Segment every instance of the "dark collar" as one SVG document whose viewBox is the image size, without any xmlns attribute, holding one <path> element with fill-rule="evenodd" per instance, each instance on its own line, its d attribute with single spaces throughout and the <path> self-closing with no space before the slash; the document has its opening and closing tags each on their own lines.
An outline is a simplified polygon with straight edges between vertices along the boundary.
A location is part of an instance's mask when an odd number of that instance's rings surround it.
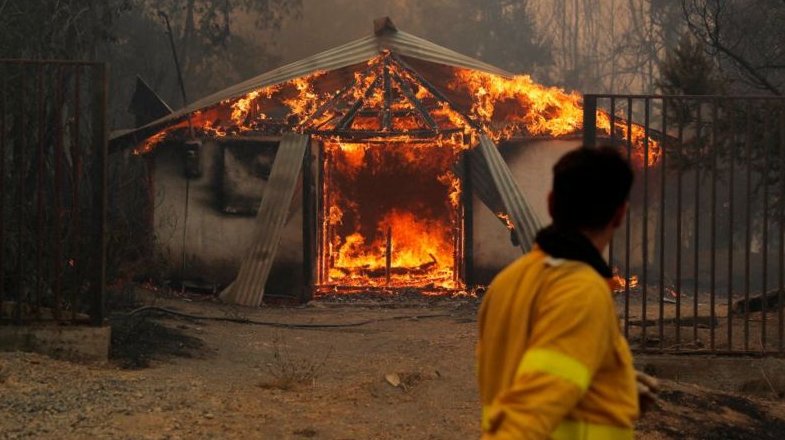
<svg viewBox="0 0 785 440">
<path fill-rule="evenodd" d="M 581 261 L 589 265 L 599 273 L 603 278 L 612 278 L 612 270 L 606 262 L 601 254 L 586 236 L 579 232 L 559 229 L 555 226 L 551 225 L 539 231 L 536 237 L 535 241 L 544 252 L 555 258 Z"/>
</svg>

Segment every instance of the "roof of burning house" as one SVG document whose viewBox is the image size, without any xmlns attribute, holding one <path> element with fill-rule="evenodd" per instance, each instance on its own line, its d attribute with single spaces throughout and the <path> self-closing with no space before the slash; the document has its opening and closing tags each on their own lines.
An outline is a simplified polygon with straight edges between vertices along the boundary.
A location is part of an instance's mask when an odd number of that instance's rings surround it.
<svg viewBox="0 0 785 440">
<path fill-rule="evenodd" d="M 185 120 L 187 116 L 258 90 L 300 78 L 343 69 L 351 71 L 353 66 L 364 66 L 367 62 L 384 53 L 390 53 L 404 58 L 422 67 L 422 62 L 483 72 L 509 78 L 512 74 L 499 68 L 405 32 L 398 30 L 387 16 L 374 21 L 374 33 L 370 35 L 267 72 L 202 98 L 177 111 L 135 129 L 118 131 L 114 133 L 110 141 L 110 147 L 114 150 L 135 145 L 166 127 Z"/>
<path fill-rule="evenodd" d="M 395 139 L 411 142 L 449 139 L 456 144 L 477 144 L 478 135 L 485 134 L 496 143 L 516 137 L 563 137 L 581 132 L 583 127 L 583 103 L 581 94 L 539 84 L 527 75 L 515 75 L 480 61 L 399 30 L 387 17 L 375 21 L 373 34 L 258 76 L 201 99 L 179 110 L 137 128 L 116 133 L 109 142 L 112 151 L 133 146 L 135 154 L 147 153 L 170 140 L 178 140 L 185 136 L 213 137 L 238 136 L 277 136 L 292 131 L 328 138 L 339 138 L 346 142 L 389 142 Z M 660 154 L 659 140 L 662 135 L 599 109 L 595 118 L 598 135 L 613 135 L 618 139 L 628 139 L 635 147 L 635 155 L 653 165 Z"/>
</svg>

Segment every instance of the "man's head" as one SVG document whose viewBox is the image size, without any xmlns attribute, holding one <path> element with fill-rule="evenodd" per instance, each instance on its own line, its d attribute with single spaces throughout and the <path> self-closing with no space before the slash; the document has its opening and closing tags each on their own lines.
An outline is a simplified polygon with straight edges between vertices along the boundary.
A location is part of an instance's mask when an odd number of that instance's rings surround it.
<svg viewBox="0 0 785 440">
<path fill-rule="evenodd" d="M 601 231 L 608 228 L 615 229 L 620 225 L 626 212 L 628 199 L 633 180 L 633 172 L 627 160 L 615 148 L 606 146 L 597 148 L 579 148 L 564 155 L 553 168 L 554 176 L 553 187 L 549 199 L 549 209 L 555 225 L 564 229 L 583 231 Z"/>
</svg>

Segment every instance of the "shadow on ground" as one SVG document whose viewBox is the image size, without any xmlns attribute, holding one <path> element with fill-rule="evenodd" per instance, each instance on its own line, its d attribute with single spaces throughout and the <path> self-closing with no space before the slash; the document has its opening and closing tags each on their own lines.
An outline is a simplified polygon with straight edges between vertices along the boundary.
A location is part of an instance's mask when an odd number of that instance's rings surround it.
<svg viewBox="0 0 785 440">
<path fill-rule="evenodd" d="M 771 408 L 767 408 L 767 402 L 749 399 L 731 394 L 713 392 L 684 385 L 672 384 L 673 388 L 664 390 L 659 394 L 662 402 L 659 408 L 644 417 L 641 424 L 644 431 L 656 431 L 668 438 L 675 439 L 775 440 L 781 439 L 785 428 L 785 420 L 772 415 Z"/>
<path fill-rule="evenodd" d="M 118 364 L 121 368 L 132 369 L 149 368 L 151 360 L 163 361 L 175 357 L 194 357 L 206 352 L 206 346 L 200 338 L 186 334 L 189 327 L 168 319 L 165 324 L 147 316 L 140 316 L 116 315 L 111 319 L 112 333 L 110 353 L 110 360 Z"/>
</svg>

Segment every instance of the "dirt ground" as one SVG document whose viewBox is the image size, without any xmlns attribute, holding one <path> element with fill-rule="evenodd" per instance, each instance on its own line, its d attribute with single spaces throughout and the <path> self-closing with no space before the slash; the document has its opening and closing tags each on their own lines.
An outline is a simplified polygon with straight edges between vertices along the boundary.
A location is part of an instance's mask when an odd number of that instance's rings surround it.
<svg viewBox="0 0 785 440">
<path fill-rule="evenodd" d="M 462 439 L 479 437 L 479 406 L 473 368 L 477 300 L 469 298 L 439 299 L 408 298 L 388 299 L 370 298 L 330 299 L 299 307 L 280 306 L 249 309 L 220 305 L 199 296 L 145 299 L 146 304 L 222 319 L 308 324 L 371 322 L 351 327 L 323 328 L 285 328 L 220 321 L 208 321 L 144 312 L 129 317 L 114 316 L 113 358 L 108 366 L 83 366 L 32 354 L 0 353 L 0 438 L 71 439 L 307 439 Z M 785 407 L 782 402 L 757 399 L 666 381 L 660 408 L 647 415 L 638 428 L 640 439 L 781 439 L 785 434 Z"/>
</svg>

